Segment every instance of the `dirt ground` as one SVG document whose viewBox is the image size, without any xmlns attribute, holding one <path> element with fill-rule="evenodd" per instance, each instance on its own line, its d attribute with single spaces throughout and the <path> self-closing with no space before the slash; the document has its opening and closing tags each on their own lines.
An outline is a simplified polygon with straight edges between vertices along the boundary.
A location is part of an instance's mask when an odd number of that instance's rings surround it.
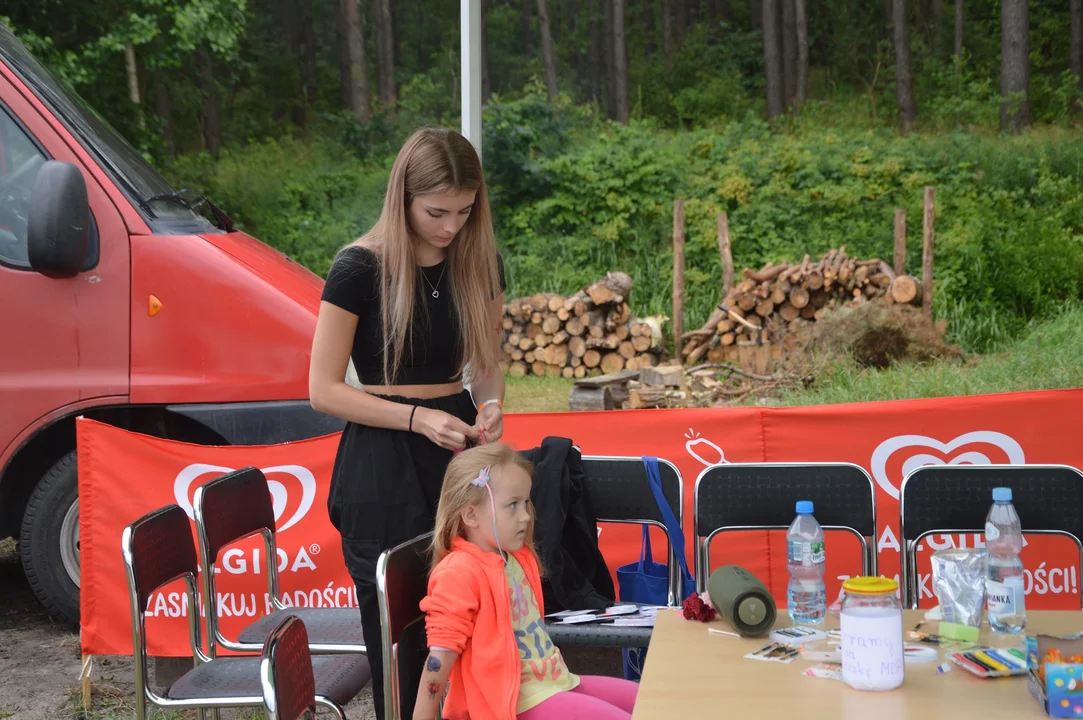
<svg viewBox="0 0 1083 720">
<path fill-rule="evenodd" d="M 83 710 L 79 686 L 81 655 L 77 632 L 53 622 L 36 601 L 24 576 L 12 540 L 0 540 L 0 720 L 53 720 L 69 718 L 91 720 L 115 720 L 134 717 L 134 673 L 131 657 L 96 656 L 92 676 L 92 705 L 89 712 Z M 347 716 L 352 720 L 375 720 L 370 691 L 367 687 L 347 708 Z M 198 717 L 197 713 L 158 713 L 153 717 L 179 720 Z M 235 718 L 257 718 L 263 715 L 257 711 L 242 711 L 231 715 Z M 222 712 L 222 718 L 231 717 L 230 713 Z"/>
</svg>

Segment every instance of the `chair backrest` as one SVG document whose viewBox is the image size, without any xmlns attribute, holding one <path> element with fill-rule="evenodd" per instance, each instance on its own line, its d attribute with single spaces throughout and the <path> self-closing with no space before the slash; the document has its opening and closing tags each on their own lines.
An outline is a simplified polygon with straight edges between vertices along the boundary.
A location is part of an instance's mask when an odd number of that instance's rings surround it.
<svg viewBox="0 0 1083 720">
<path fill-rule="evenodd" d="M 713 466 L 704 470 L 696 480 L 694 522 L 697 547 L 697 584 L 704 590 L 710 571 L 709 546 L 714 536 L 720 532 L 753 529 L 786 529 L 795 517 L 795 503 L 800 500 L 813 500 L 815 517 L 823 528 L 846 530 L 858 538 L 863 550 L 862 572 L 869 575 L 877 573 L 875 484 L 864 468 L 848 463 L 734 463 Z"/>
<path fill-rule="evenodd" d="M 385 720 L 399 720 L 412 717 L 416 694 L 427 647 L 424 640 L 424 614 L 418 606 L 427 593 L 430 567 L 432 533 L 430 532 L 383 552 L 378 559 L 376 573 L 377 590 L 381 623 Z"/>
<path fill-rule="evenodd" d="M 196 576 L 199 568 L 188 517 L 184 510 L 174 503 L 150 512 L 127 526 L 123 532 L 121 546 L 128 581 L 133 631 L 133 658 L 135 668 L 137 715 L 144 716 L 146 698 L 153 693 L 148 684 L 145 626 L 145 614 L 152 594 L 161 587 L 177 579 L 184 579 L 187 593 L 190 645 L 197 662 L 208 660 L 201 647 L 199 617 L 196 590 Z"/>
<path fill-rule="evenodd" d="M 268 720 L 297 720 L 308 714 L 314 719 L 316 711 L 315 682 L 311 657 L 308 645 L 308 634 L 303 622 L 295 616 L 287 616 L 270 634 L 265 641 L 261 659 L 260 674 L 264 705 Z"/>
<path fill-rule="evenodd" d="M 1009 487 L 1013 492 L 1013 503 L 1025 533 L 1054 534 L 1070 537 L 1076 544 L 1083 564 L 1083 474 L 1074 467 L 1058 465 L 932 465 L 916 468 L 905 477 L 900 490 L 900 530 L 903 546 L 902 573 L 905 603 L 916 608 L 919 600 L 916 568 L 917 548 L 922 539 L 932 534 L 967 533 L 983 533 L 986 517 L 992 504 L 992 488 Z"/>
<path fill-rule="evenodd" d="M 221 633 L 217 615 L 215 567 L 220 551 L 229 545 L 257 533 L 263 535 L 269 596 L 275 609 L 284 609 L 280 601 L 276 557 L 274 508 L 269 485 L 263 473 L 258 468 L 248 467 L 229 472 L 198 487 L 194 496 L 193 508 L 200 547 L 201 581 L 210 653 L 214 657 L 218 645 L 237 651 L 252 651 Z"/>
<path fill-rule="evenodd" d="M 582 461 L 588 493 L 599 522 L 650 524 L 661 528 L 666 534 L 668 546 L 667 560 L 669 572 L 669 605 L 679 605 L 682 599 L 681 576 L 671 541 L 660 510 L 651 489 L 642 458 L 625 456 L 583 456 Z M 658 462 L 663 494 L 683 530 L 683 479 L 677 467 L 670 461 L 660 458 Z"/>
</svg>

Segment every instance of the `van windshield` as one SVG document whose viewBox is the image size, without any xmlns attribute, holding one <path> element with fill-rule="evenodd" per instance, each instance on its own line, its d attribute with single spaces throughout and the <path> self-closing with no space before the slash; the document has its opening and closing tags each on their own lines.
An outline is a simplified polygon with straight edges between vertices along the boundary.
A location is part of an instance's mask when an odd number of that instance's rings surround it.
<svg viewBox="0 0 1083 720">
<path fill-rule="evenodd" d="M 94 157 L 150 224 L 167 224 L 176 232 L 182 224 L 186 232 L 207 232 L 215 229 L 205 217 L 185 205 L 168 199 L 177 192 L 164 177 L 69 86 L 46 69 L 5 26 L 0 25 L 0 58 L 37 96 Z"/>
</svg>

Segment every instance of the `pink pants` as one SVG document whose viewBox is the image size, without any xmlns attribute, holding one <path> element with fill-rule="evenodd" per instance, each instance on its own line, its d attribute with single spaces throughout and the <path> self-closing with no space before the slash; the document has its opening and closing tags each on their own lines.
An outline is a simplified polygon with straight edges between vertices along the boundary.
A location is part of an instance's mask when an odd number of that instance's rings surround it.
<svg viewBox="0 0 1083 720">
<path fill-rule="evenodd" d="M 630 720 L 639 687 L 636 683 L 618 678 L 598 676 L 580 675 L 580 685 L 570 691 L 561 692 L 529 710 L 518 715 L 518 720 Z"/>
</svg>

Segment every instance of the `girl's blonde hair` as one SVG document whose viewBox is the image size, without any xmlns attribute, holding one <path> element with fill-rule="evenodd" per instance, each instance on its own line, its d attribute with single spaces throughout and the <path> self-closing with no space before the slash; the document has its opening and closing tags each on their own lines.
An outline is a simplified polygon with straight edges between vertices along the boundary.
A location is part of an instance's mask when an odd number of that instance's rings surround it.
<svg viewBox="0 0 1083 720">
<path fill-rule="evenodd" d="M 422 128 L 411 135 L 400 150 L 391 170 L 381 215 L 374 227 L 352 244 L 368 248 L 380 258 L 382 327 L 384 340 L 384 384 L 395 384 L 408 344 L 412 345 L 411 323 L 414 319 L 416 293 L 421 280 L 407 217 L 408 206 L 417 196 L 454 191 L 477 191 L 473 208 L 466 222 L 448 249 L 447 272 L 462 341 L 462 353 L 456 360 L 459 373 L 468 362 L 473 376 L 484 375 L 496 368 L 498 360 L 492 340 L 501 318 L 494 313 L 494 300 L 501 292 L 496 246 L 485 180 L 480 160 L 474 147 L 459 132 L 438 128 Z"/>
<path fill-rule="evenodd" d="M 445 473 L 436 518 L 432 544 L 432 565 L 436 565 L 450 552 L 455 538 L 465 535 L 461 512 L 470 505 L 489 505 L 489 496 L 486 488 L 472 484 L 483 468 L 490 467 L 492 482 L 499 483 L 496 470 L 518 467 L 532 477 L 532 464 L 504 443 L 491 443 L 466 450 L 453 457 Z M 533 552 L 534 510 L 530 505 L 530 517 L 524 545 Z"/>
</svg>

